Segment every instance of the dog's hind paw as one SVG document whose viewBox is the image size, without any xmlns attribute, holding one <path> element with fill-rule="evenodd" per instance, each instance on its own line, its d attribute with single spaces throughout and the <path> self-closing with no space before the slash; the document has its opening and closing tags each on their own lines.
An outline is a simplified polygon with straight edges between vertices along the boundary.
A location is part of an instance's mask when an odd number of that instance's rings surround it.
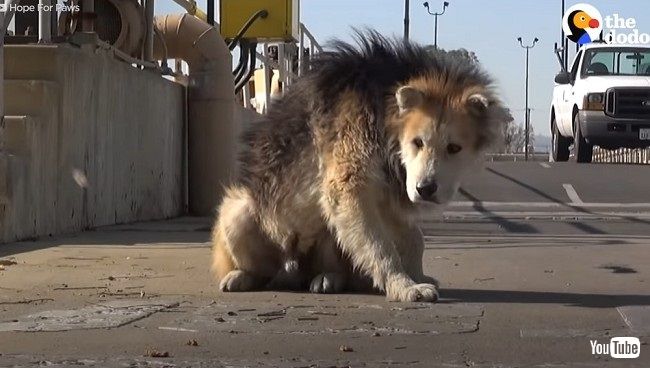
<svg viewBox="0 0 650 368">
<path fill-rule="evenodd" d="M 257 282 L 256 277 L 245 271 L 239 270 L 233 270 L 228 273 L 220 282 L 219 289 L 225 292 L 236 292 L 249 291 L 255 288 Z"/>
<path fill-rule="evenodd" d="M 313 278 L 311 282 L 310 289 L 311 293 L 337 293 L 342 291 L 344 287 L 345 282 L 345 278 L 342 274 L 338 273 L 330 272 L 332 273 L 322 273 Z"/>
</svg>

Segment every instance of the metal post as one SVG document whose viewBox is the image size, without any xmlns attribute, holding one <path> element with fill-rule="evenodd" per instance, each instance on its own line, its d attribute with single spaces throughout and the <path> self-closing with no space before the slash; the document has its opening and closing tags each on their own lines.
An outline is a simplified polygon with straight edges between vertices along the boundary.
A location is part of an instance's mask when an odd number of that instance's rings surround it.
<svg viewBox="0 0 650 368">
<path fill-rule="evenodd" d="M 304 34 L 303 27 L 304 27 L 301 22 L 299 30 L 298 55 L 298 76 L 302 76 L 303 74 L 304 62 Z"/>
<path fill-rule="evenodd" d="M 147 61 L 154 61 L 153 55 L 154 43 L 154 24 L 155 0 L 146 0 L 145 7 L 146 34 L 146 36 L 144 47 L 144 59 Z"/>
<path fill-rule="evenodd" d="M 404 21 L 404 40 L 407 41 L 409 40 L 410 17 L 410 7 L 409 0 L 405 0 Z"/>
<path fill-rule="evenodd" d="M 424 2 L 424 6 L 427 10 L 427 11 L 430 15 L 434 15 L 435 18 L 434 23 L 434 48 L 436 49 L 438 48 L 437 44 L 438 22 L 438 16 L 442 15 L 445 13 L 446 9 L 449 5 L 449 2 L 445 1 L 444 3 L 443 1 L 443 8 L 441 12 L 439 13 L 433 13 L 430 11 L 429 4 L 428 2 Z"/>
<path fill-rule="evenodd" d="M 38 14 L 39 26 L 39 36 L 38 43 L 51 43 L 51 30 L 52 32 L 51 23 L 52 25 L 51 18 L 52 14 L 51 5 L 51 0 L 39 0 L 39 10 Z"/>
<path fill-rule="evenodd" d="M 248 82 L 242 87 L 242 91 L 243 105 L 246 109 L 250 108 L 251 103 L 250 86 Z"/>
<path fill-rule="evenodd" d="M 207 23 L 213 26 L 215 25 L 215 0 L 207 0 Z"/>
<path fill-rule="evenodd" d="M 528 161 L 529 149 L 529 130 L 530 120 L 529 116 L 530 114 L 530 110 L 528 105 L 529 101 L 529 53 L 530 49 L 534 47 L 539 40 L 538 38 L 535 38 L 530 46 L 526 46 L 524 45 L 521 37 L 516 38 L 520 44 L 522 48 L 526 49 L 525 84 L 525 148 L 525 160 Z"/>
<path fill-rule="evenodd" d="M 438 49 L 437 42 L 438 24 L 438 14 L 435 14 L 434 29 L 434 48 L 437 49 Z"/>
<path fill-rule="evenodd" d="M 564 28 L 560 27 L 560 45 L 564 45 Z M 560 16 L 564 18 L 564 0 L 562 0 L 562 13 L 560 13 Z"/>
<path fill-rule="evenodd" d="M 4 109 L 4 41 L 6 30 L 5 25 L 8 25 L 12 18 L 14 13 L 13 11 L 2 11 L 0 14 L 0 125 L 4 123 L 5 110 Z M 0 0 L 4 5 L 4 9 L 9 9 L 12 4 L 16 3 L 16 0 Z"/>
<path fill-rule="evenodd" d="M 0 11 L 0 126 L 4 126 L 4 71 L 4 47 L 5 29 L 4 25 L 5 19 L 5 11 Z M 8 0 L 4 0 L 5 9 L 7 9 Z"/>
<path fill-rule="evenodd" d="M 264 63 L 264 70 L 265 92 L 265 96 L 263 113 L 266 113 L 268 110 L 270 102 L 271 90 L 272 80 L 273 74 L 273 70 L 268 63 Z M 268 44 L 264 44 L 264 54 L 265 58 L 269 59 Z"/>
<path fill-rule="evenodd" d="M 525 160 L 528 161 L 529 151 L 529 109 L 528 105 L 529 77 L 529 48 L 526 48 L 526 70 L 525 85 L 526 83 L 525 90 L 525 148 Z"/>
</svg>

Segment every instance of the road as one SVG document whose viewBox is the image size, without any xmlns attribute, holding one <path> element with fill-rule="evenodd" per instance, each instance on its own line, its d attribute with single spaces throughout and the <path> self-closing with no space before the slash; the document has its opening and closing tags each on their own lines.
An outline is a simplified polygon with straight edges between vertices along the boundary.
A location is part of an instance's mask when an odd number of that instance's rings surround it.
<svg viewBox="0 0 650 368">
<path fill-rule="evenodd" d="M 252 293 L 219 294 L 208 272 L 210 219 L 190 218 L 107 227 L 70 236 L 0 246 L 0 259 L 10 261 L 0 273 L 0 366 L 131 366 L 148 367 L 171 366 L 237 367 L 258 366 L 291 367 L 436 367 L 521 367 L 648 367 L 650 362 L 650 167 L 629 165 L 579 165 L 572 163 L 491 163 L 462 189 L 462 195 L 442 214 L 429 213 L 422 222 L 426 243 L 424 260 L 425 272 L 442 280 L 441 301 L 436 304 L 387 303 L 382 296 L 365 294 L 317 295 L 268 291 Z M 607 343 L 612 336 L 636 336 L 642 341 L 640 358 L 624 360 L 591 354 L 590 340 Z M 152 350 L 170 357 L 150 357 Z"/>
</svg>

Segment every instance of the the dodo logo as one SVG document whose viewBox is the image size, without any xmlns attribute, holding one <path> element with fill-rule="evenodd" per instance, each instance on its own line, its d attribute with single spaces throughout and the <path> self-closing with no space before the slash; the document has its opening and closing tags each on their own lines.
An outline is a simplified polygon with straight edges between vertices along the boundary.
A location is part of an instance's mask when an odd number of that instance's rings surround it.
<svg viewBox="0 0 650 368">
<path fill-rule="evenodd" d="M 572 6 L 567 9 L 563 17 L 562 26 L 567 38 L 581 46 L 587 43 L 597 40 L 603 28 L 603 19 L 599 11 L 594 6 L 587 4 L 581 3 Z"/>
</svg>

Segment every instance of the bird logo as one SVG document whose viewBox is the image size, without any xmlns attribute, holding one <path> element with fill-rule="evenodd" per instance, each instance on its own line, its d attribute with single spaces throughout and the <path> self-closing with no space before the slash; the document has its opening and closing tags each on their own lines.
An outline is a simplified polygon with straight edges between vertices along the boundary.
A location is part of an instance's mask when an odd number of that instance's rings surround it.
<svg viewBox="0 0 650 368">
<path fill-rule="evenodd" d="M 580 46 L 594 41 L 598 39 L 603 28 L 603 20 L 599 11 L 594 7 L 588 4 L 577 4 L 567 9 L 563 17 L 562 26 L 567 38 Z"/>
</svg>

